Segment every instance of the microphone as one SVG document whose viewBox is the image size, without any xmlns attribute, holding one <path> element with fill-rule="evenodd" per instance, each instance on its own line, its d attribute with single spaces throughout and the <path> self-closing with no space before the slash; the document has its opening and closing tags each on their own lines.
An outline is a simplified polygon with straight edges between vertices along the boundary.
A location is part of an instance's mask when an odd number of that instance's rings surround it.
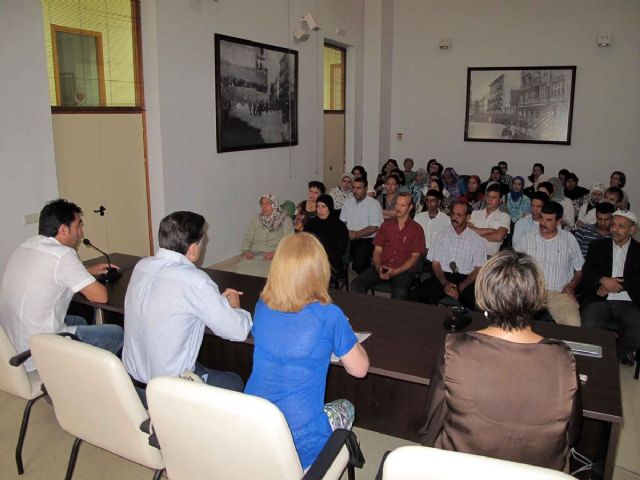
<svg viewBox="0 0 640 480">
<path fill-rule="evenodd" d="M 459 274 L 457 265 L 455 261 L 451 261 L 449 264 L 449 266 L 453 274 L 455 275 Z"/>
<path fill-rule="evenodd" d="M 108 265 L 107 272 L 99 276 L 97 280 L 101 283 L 106 284 L 113 283 L 123 275 L 116 268 L 112 267 L 110 260 L 109 255 L 91 243 L 89 239 L 85 238 L 84 237 L 83 242 L 84 246 L 90 247 L 96 250 L 105 256 L 107 260 Z"/>
<path fill-rule="evenodd" d="M 458 267 L 455 261 L 450 261 L 449 266 L 452 272 L 454 278 L 455 284 L 456 289 L 459 295 L 460 292 L 459 287 L 459 272 Z"/>
</svg>

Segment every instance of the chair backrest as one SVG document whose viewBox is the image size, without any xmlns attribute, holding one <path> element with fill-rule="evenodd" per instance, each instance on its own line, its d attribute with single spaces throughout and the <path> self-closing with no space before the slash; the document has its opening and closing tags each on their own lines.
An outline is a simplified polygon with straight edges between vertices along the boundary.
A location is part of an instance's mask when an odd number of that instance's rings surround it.
<svg viewBox="0 0 640 480">
<path fill-rule="evenodd" d="M 9 360 L 18 353 L 14 348 L 2 327 L 0 327 L 0 390 L 1 390 L 24 399 L 30 400 L 34 397 L 32 385 L 24 365 L 20 365 L 16 367 L 10 365 Z"/>
<path fill-rule="evenodd" d="M 481 456 L 426 447 L 414 446 L 399 447 L 390 453 L 384 462 L 382 480 L 445 480 L 463 478 L 486 478 L 510 480 L 514 479 L 523 480 L 570 480 L 574 478 L 562 472 L 544 468 Z"/>
<path fill-rule="evenodd" d="M 32 337 L 30 342 L 33 357 L 52 401 L 58 422 L 63 429 L 74 436 L 125 458 L 153 469 L 161 469 L 164 465 L 160 451 L 148 445 L 148 436 L 139 429 L 140 425 L 148 416 L 121 361 L 110 352 L 81 342 L 50 334 L 40 334 Z"/>
<path fill-rule="evenodd" d="M 168 477 L 172 480 L 194 480 L 216 478 L 228 478 L 272 480 L 301 479 L 303 472 L 286 421 L 278 408 L 262 398 L 174 378 L 160 377 L 152 380 L 147 387 L 147 397 L 152 423 L 162 450 Z"/>
</svg>

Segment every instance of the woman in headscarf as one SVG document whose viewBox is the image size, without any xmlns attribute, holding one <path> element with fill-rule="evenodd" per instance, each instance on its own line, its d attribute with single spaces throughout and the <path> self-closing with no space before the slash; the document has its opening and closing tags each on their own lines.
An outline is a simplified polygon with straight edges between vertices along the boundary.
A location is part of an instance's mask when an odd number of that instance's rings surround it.
<svg viewBox="0 0 640 480">
<path fill-rule="evenodd" d="M 265 260 L 271 260 L 278 244 L 283 237 L 294 232 L 292 221 L 280 207 L 277 197 L 269 192 L 261 196 L 259 201 L 260 211 L 252 220 L 245 234 L 242 246 L 242 253 L 245 259 L 251 259 L 258 255 L 262 255 Z"/>
<path fill-rule="evenodd" d="M 605 186 L 600 183 L 596 183 L 591 186 L 589 193 L 587 196 L 587 201 L 580 207 L 577 218 L 582 219 L 588 212 L 592 210 L 603 200 L 604 196 Z"/>
<path fill-rule="evenodd" d="M 329 194 L 332 198 L 334 202 L 335 208 L 338 212 L 341 210 L 344 203 L 347 199 L 353 196 L 352 190 L 352 186 L 354 177 L 350 172 L 344 172 L 341 178 L 340 184 L 329 191 Z"/>
<path fill-rule="evenodd" d="M 524 185 L 524 178 L 520 176 L 516 176 L 512 178 L 511 186 L 511 190 L 507 195 L 507 206 L 509 214 L 513 223 L 517 222 L 521 218 L 525 216 L 531 212 L 531 206 L 529 198 L 523 193 Z"/>
<path fill-rule="evenodd" d="M 326 251 L 330 264 L 333 277 L 343 269 L 343 259 L 348 247 L 349 237 L 349 233 L 345 223 L 340 220 L 339 216 L 335 214 L 334 207 L 334 203 L 332 197 L 328 195 L 322 195 L 316 200 L 317 208 L 317 216 L 306 223 L 304 231 L 312 234 L 316 236 Z"/>
<path fill-rule="evenodd" d="M 471 207 L 473 211 L 483 209 L 484 195 L 480 189 L 481 181 L 480 177 L 477 175 L 471 175 L 467 182 L 467 192 L 459 196 L 457 200 L 467 202 Z"/>
<path fill-rule="evenodd" d="M 459 177 L 457 173 L 453 167 L 448 167 L 444 169 L 442 176 L 443 182 L 445 187 L 449 193 L 451 198 L 456 198 L 460 195 L 466 193 L 466 186 L 464 180 Z"/>
<path fill-rule="evenodd" d="M 424 187 L 427 185 L 428 179 L 427 170 L 423 168 L 419 168 L 416 172 L 416 175 L 413 181 L 409 187 L 409 191 L 411 194 L 415 206 L 422 205 L 422 201 L 424 197 L 423 192 Z"/>
</svg>

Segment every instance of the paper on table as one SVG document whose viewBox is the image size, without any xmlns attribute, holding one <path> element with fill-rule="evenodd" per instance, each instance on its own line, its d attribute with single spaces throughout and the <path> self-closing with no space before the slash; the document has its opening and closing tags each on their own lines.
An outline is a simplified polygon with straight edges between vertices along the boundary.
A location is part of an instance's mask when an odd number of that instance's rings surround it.
<svg viewBox="0 0 640 480">
<path fill-rule="evenodd" d="M 358 342 L 361 344 L 371 336 L 371 332 L 355 332 Z M 331 359 L 331 363 L 339 363 L 339 357 L 338 357 L 334 354 L 332 354 Z"/>
</svg>

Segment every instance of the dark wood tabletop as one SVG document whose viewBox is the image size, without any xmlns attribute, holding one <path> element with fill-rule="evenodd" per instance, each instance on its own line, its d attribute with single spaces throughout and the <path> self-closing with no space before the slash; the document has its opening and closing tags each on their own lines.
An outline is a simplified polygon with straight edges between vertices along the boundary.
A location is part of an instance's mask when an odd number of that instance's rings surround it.
<svg viewBox="0 0 640 480">
<path fill-rule="evenodd" d="M 349 318 L 354 330 L 372 332 L 371 336 L 364 344 L 370 359 L 370 373 L 417 384 L 428 385 L 432 369 L 445 337 L 450 331 L 444 327 L 443 322 L 449 311 L 446 307 L 427 305 L 350 292 L 331 290 L 332 299 L 345 313 Z M 534 330 L 544 337 L 588 343 L 603 346 L 603 359 L 575 356 L 579 373 L 587 375 L 587 382 L 582 384 L 584 415 L 589 418 L 615 423 L 622 422 L 622 412 L 619 373 L 614 333 L 546 323 L 535 323 Z M 74 297 L 74 301 L 123 315 L 126 290 L 133 268 L 140 257 L 115 253 L 111 255 L 113 262 L 120 267 L 123 277 L 108 287 L 109 301 L 105 304 L 94 304 L 79 294 Z M 222 292 L 225 288 L 233 288 L 244 292 L 241 301 L 242 307 L 252 312 L 266 279 L 235 273 L 203 269 L 216 283 Z M 475 313 L 471 324 L 464 330 L 477 330 L 487 325 L 484 316 Z"/>
</svg>

